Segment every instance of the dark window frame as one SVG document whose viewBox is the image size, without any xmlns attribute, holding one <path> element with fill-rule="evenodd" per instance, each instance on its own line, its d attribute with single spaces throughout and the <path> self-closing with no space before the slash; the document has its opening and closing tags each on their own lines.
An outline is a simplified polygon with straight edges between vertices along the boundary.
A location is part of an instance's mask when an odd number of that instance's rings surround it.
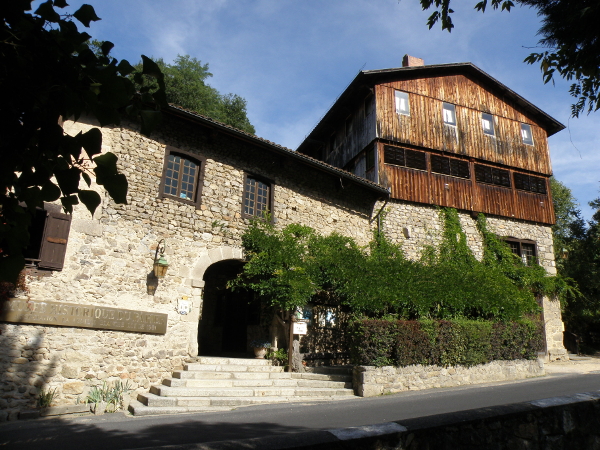
<svg viewBox="0 0 600 450">
<path fill-rule="evenodd" d="M 159 193 L 158 198 L 163 199 L 169 199 L 186 204 L 195 206 L 196 209 L 199 209 L 201 204 L 202 192 L 204 177 L 206 163 L 206 159 L 198 154 L 183 150 L 178 149 L 174 147 L 166 146 L 162 174 L 159 189 Z M 168 165 L 170 155 L 176 155 L 193 162 L 200 166 L 196 175 L 196 188 L 192 200 L 185 199 L 177 196 L 165 193 L 165 184 Z"/>
<path fill-rule="evenodd" d="M 374 169 L 376 164 L 376 157 L 375 146 L 370 146 L 365 152 L 365 172 L 368 172 Z"/>
<path fill-rule="evenodd" d="M 257 176 L 251 173 L 244 172 L 243 184 L 242 189 L 241 212 L 242 218 L 251 220 L 256 219 L 263 220 L 264 218 L 260 216 L 256 215 L 247 214 L 245 211 L 245 202 L 246 190 L 247 182 L 248 178 L 253 179 L 267 185 L 269 190 L 267 198 L 268 199 L 267 210 L 270 217 L 270 222 L 274 224 L 274 199 L 275 183 L 271 180 L 261 176 Z"/>
<path fill-rule="evenodd" d="M 475 181 L 478 183 L 501 187 L 504 188 L 512 188 L 512 183 L 510 174 L 509 170 L 495 167 L 487 165 L 474 163 Z M 487 179 L 481 179 L 481 171 L 485 170 L 489 171 L 489 177 L 485 174 Z M 502 183 L 501 180 L 506 180 L 508 183 Z M 500 182 L 495 182 L 496 180 L 500 180 Z"/>
<path fill-rule="evenodd" d="M 518 172 L 513 172 L 513 180 L 515 189 L 522 191 L 543 195 L 547 195 L 548 190 L 547 187 L 547 182 L 546 178 L 532 175 L 525 174 Z"/>
<path fill-rule="evenodd" d="M 384 164 L 393 165 L 408 169 L 424 171 L 428 171 L 428 152 L 420 151 L 401 147 L 397 147 L 390 145 L 384 145 Z M 393 158 L 390 152 L 394 152 Z"/>
<path fill-rule="evenodd" d="M 512 237 L 506 236 L 508 237 L 502 237 L 501 239 L 510 246 L 513 253 L 517 256 L 522 260 L 524 264 L 530 266 L 534 263 L 538 263 L 538 253 L 537 242 L 533 240 L 527 239 L 520 239 Z M 528 253 L 528 250 L 532 250 L 531 254 Z"/>
<path fill-rule="evenodd" d="M 431 172 L 435 174 L 454 177 L 462 179 L 470 179 L 471 177 L 470 165 L 469 161 L 444 156 L 435 154 L 430 154 L 430 160 Z M 447 167 L 447 169 L 437 165 L 440 163 Z M 446 169 L 446 171 L 442 170 Z"/>
</svg>

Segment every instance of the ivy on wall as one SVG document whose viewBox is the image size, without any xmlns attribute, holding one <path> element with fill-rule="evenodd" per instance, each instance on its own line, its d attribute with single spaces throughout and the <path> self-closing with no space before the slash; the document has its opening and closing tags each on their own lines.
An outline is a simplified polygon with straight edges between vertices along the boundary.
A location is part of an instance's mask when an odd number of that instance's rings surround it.
<svg viewBox="0 0 600 450">
<path fill-rule="evenodd" d="M 440 246 L 425 249 L 420 260 L 408 260 L 399 245 L 392 242 L 382 232 L 376 231 L 368 247 L 361 247 L 351 238 L 335 233 L 323 237 L 310 227 L 294 224 L 278 230 L 267 221 L 254 221 L 242 236 L 247 262 L 242 273 L 229 284 L 233 288 L 253 289 L 270 305 L 285 310 L 300 308 L 308 303 L 315 294 L 325 292 L 341 304 L 348 305 L 357 316 L 380 317 L 390 314 L 399 319 L 469 319 L 516 320 L 539 310 L 535 296 L 561 294 L 568 286 L 561 278 L 548 276 L 543 268 L 536 264 L 528 266 L 512 254 L 510 248 L 487 229 L 484 215 L 478 217 L 478 228 L 484 244 L 484 255 L 481 262 L 476 259 L 469 247 L 456 210 L 447 208 L 439 210 L 444 224 Z"/>
</svg>

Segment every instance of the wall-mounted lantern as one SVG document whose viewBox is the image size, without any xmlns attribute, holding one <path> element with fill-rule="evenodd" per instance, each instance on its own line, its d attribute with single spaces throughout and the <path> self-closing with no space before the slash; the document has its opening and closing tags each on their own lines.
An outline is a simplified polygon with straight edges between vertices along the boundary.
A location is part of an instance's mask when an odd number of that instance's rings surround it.
<svg viewBox="0 0 600 450">
<path fill-rule="evenodd" d="M 169 265 L 164 255 L 166 247 L 165 240 L 161 239 L 158 244 L 156 249 L 153 268 L 154 274 L 156 278 L 161 279 L 165 277 Z M 160 258 L 157 256 L 160 252 Z M 160 246 L 162 242 L 162 247 Z"/>
</svg>

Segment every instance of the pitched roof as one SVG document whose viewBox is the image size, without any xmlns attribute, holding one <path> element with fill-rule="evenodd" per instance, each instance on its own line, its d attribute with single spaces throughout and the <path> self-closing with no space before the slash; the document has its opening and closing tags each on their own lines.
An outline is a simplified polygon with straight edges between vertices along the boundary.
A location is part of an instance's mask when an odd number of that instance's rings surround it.
<svg viewBox="0 0 600 450">
<path fill-rule="evenodd" d="M 326 163 L 282 146 L 231 126 L 227 125 L 208 117 L 172 104 L 162 111 L 180 118 L 182 118 L 204 126 L 218 130 L 218 131 L 259 146 L 274 153 L 288 158 L 300 164 L 311 167 L 337 177 L 351 181 L 368 189 L 381 196 L 388 197 L 390 194 L 389 190 L 378 184 Z"/>
<path fill-rule="evenodd" d="M 465 75 L 476 79 L 487 85 L 490 90 L 498 92 L 510 99 L 539 121 L 550 136 L 565 128 L 564 125 L 515 92 L 470 62 L 433 65 L 414 66 L 376 70 L 361 71 L 338 98 L 333 105 L 307 137 L 305 141 L 298 147 L 298 151 L 303 151 L 303 147 L 313 139 L 318 139 L 319 131 L 338 121 L 339 117 L 347 115 L 347 110 L 350 104 L 356 102 L 356 97 L 367 93 L 374 85 L 392 81 L 438 76 Z"/>
</svg>

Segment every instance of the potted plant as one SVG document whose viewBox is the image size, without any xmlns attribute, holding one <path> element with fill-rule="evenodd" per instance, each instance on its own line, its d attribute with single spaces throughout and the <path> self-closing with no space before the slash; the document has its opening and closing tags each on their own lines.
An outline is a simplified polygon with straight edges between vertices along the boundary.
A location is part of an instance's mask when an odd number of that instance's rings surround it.
<svg viewBox="0 0 600 450">
<path fill-rule="evenodd" d="M 267 351 L 271 346 L 270 342 L 266 340 L 256 339 L 258 340 L 253 340 L 250 344 L 250 345 L 254 350 L 255 357 L 258 359 L 264 359 Z"/>
</svg>

